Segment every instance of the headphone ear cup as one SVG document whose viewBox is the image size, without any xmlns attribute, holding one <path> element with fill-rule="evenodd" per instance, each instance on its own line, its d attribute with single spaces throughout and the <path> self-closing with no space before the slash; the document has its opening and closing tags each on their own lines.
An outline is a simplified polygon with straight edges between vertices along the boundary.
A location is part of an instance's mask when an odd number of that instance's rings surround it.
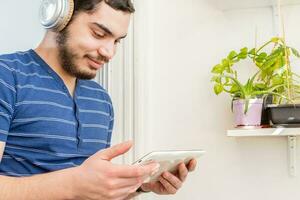
<svg viewBox="0 0 300 200">
<path fill-rule="evenodd" d="M 58 32 L 62 30 L 66 27 L 68 23 L 71 19 L 74 11 L 74 1 L 72 0 L 43 0 L 40 7 L 39 17 L 42 25 L 45 29 L 56 31 Z"/>
<path fill-rule="evenodd" d="M 68 2 L 68 8 L 66 14 L 65 16 L 64 14 L 64 17 L 60 26 L 59 28 L 58 26 L 58 31 L 61 31 L 67 26 L 71 19 L 73 15 L 74 9 L 74 1 L 72 0 L 67 0 Z"/>
</svg>

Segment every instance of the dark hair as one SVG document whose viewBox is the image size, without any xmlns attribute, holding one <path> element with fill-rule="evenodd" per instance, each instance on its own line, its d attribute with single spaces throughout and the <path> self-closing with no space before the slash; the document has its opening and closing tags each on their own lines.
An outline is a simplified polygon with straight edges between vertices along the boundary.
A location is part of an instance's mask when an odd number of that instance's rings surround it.
<svg viewBox="0 0 300 200">
<path fill-rule="evenodd" d="M 97 5 L 103 1 L 111 7 L 116 10 L 119 10 L 130 13 L 134 13 L 135 11 L 134 7 L 131 1 L 132 0 L 74 0 L 74 15 L 75 15 L 79 12 L 83 11 L 84 12 L 91 12 L 96 9 Z"/>
<path fill-rule="evenodd" d="M 67 30 L 67 28 L 73 21 L 80 12 L 84 12 L 91 13 L 97 9 L 98 4 L 99 4 L 103 1 L 108 5 L 114 9 L 129 13 L 134 13 L 135 11 L 134 7 L 131 1 L 132 0 L 73 0 L 74 4 L 74 11 L 72 16 L 65 28 L 60 32 L 63 33 Z"/>
</svg>

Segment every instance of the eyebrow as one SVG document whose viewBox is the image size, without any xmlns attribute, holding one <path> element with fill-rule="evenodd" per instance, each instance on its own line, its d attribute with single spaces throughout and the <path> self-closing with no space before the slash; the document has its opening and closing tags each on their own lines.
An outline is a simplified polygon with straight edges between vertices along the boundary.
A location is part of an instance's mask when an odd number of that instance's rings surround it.
<svg viewBox="0 0 300 200">
<path fill-rule="evenodd" d="M 114 37 L 114 35 L 110 29 L 105 26 L 105 25 L 94 22 L 93 25 L 95 25 L 99 28 L 103 30 L 107 34 Z M 127 35 L 128 34 L 125 35 L 120 37 L 117 39 L 122 39 L 126 37 Z"/>
</svg>

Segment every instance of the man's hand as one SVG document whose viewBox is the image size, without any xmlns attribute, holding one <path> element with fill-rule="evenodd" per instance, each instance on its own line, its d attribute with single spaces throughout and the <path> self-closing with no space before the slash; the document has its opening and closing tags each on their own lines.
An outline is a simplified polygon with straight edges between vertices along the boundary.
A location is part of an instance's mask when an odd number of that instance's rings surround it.
<svg viewBox="0 0 300 200">
<path fill-rule="evenodd" d="M 75 195 L 74 199 L 107 200 L 123 200 L 131 194 L 135 192 L 137 188 L 141 186 L 143 182 L 152 172 L 156 171 L 159 166 L 157 163 L 151 163 L 147 165 L 142 166 L 136 165 L 119 165 L 113 164 L 109 161 L 114 158 L 127 152 L 132 146 L 132 142 L 126 142 L 98 152 L 85 161 L 82 165 L 74 169 L 73 173 L 74 175 L 74 179 L 73 190 L 75 191 Z"/>
<path fill-rule="evenodd" d="M 188 174 L 188 172 L 194 171 L 196 167 L 197 163 L 195 159 L 193 159 L 188 163 L 187 167 L 184 163 L 179 163 L 177 173 L 173 174 L 169 172 L 164 172 L 159 178 L 157 182 L 153 182 L 142 184 L 141 189 L 146 192 L 151 191 L 157 194 L 163 195 L 174 194 L 181 188 Z"/>
</svg>

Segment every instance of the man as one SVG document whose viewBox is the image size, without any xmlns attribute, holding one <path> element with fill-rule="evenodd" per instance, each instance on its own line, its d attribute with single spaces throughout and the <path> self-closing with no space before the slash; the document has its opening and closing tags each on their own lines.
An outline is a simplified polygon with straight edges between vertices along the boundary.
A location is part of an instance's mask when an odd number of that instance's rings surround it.
<svg viewBox="0 0 300 200">
<path fill-rule="evenodd" d="M 187 167 L 183 163 L 178 166 L 178 172 L 174 174 L 164 172 L 157 182 L 143 183 L 146 178 L 157 170 L 159 166 L 155 162 L 142 166 L 118 165 L 109 162 L 114 158 L 127 152 L 133 146 L 131 141 L 126 142 L 110 147 L 110 143 L 114 116 L 110 97 L 101 86 L 90 80 L 96 76 L 97 71 L 115 55 L 117 45 L 122 38 L 126 37 L 131 14 L 135 11 L 130 0 L 74 0 L 74 12 L 71 19 L 67 25 L 61 28 L 48 30 L 43 40 L 37 48 L 33 50 L 0 56 L 0 154 L 2 158 L 0 165 L 0 199 L 11 200 L 46 200 L 75 199 L 116 200 L 129 199 L 143 192 L 153 192 L 159 194 L 175 194 L 187 177 L 188 171 L 192 171 L 196 165 L 196 161 L 192 160 Z"/>
</svg>

